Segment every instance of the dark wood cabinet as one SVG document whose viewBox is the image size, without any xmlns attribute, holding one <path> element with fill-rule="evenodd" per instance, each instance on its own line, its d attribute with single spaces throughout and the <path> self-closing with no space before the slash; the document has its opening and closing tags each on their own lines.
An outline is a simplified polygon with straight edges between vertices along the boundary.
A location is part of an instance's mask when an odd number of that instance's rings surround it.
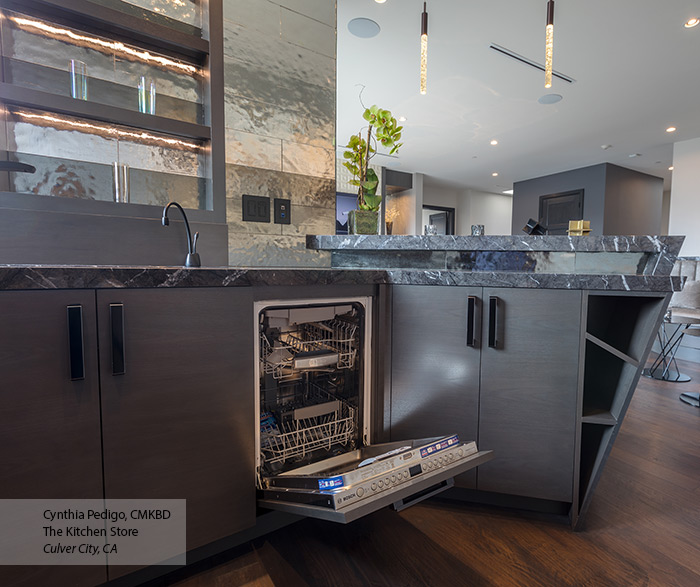
<svg viewBox="0 0 700 587">
<path fill-rule="evenodd" d="M 0 292 L 0 499 L 101 499 L 103 494 L 100 434 L 100 405 L 97 363 L 97 338 L 95 314 L 95 292 L 90 290 Z M 0 566 L 0 583 L 4 586 L 82 585 L 90 586 L 107 580 L 105 566 Z M 82 326 L 84 379 L 71 380 L 71 359 L 78 364 L 80 348 L 76 347 L 69 353 L 68 306 L 82 309 Z M 79 322 L 72 325 L 79 329 Z"/>
<path fill-rule="evenodd" d="M 478 468 L 475 486 L 469 479 L 458 480 L 458 484 L 486 491 L 567 502 L 573 499 L 579 349 L 582 295 L 580 291 L 426 286 L 395 286 L 393 290 L 392 325 L 391 414 L 391 440 L 418 434 L 459 433 L 465 440 L 476 439 L 481 450 L 494 450 L 494 460 Z"/>
<path fill-rule="evenodd" d="M 255 525 L 253 357 L 252 352 L 253 321 L 252 300 L 249 289 L 205 288 L 154 290 L 102 290 L 97 292 L 102 390 L 105 495 L 107 499 L 187 499 L 187 549 L 191 550 Z M 110 578 L 124 573 L 125 568 L 110 568 Z M 112 364 L 114 354 L 124 357 L 119 365 Z M 115 306 L 123 319 L 122 323 L 114 316 Z M 123 344 L 123 353 L 113 347 Z"/>
<path fill-rule="evenodd" d="M 424 438 L 456 433 L 464 440 L 476 440 L 478 433 L 480 357 L 479 343 L 468 347 L 466 337 L 468 312 L 467 305 L 469 296 L 480 302 L 481 288 L 462 288 L 431 286 L 402 286 L 393 288 L 392 357 L 390 436 L 392 441 L 416 438 Z M 476 471 L 469 471 L 456 480 L 457 485 L 474 488 L 476 483 Z"/>
<path fill-rule="evenodd" d="M 187 499 L 187 550 L 194 549 L 255 525 L 253 334 L 252 296 L 250 288 L 175 288 L 165 289 L 34 291 L 0 292 L 0 498 L 80 498 Z M 102 566 L 72 567 L 0 567 L 0 584 L 22 586 L 56 584 L 95 585 L 136 570 L 125 566 Z M 76 331 L 75 308 L 80 308 L 83 329 Z M 74 310 L 69 321 L 68 306 Z"/>
<path fill-rule="evenodd" d="M 479 468 L 477 489 L 571 503 L 573 498 L 579 351 L 582 291 L 484 288 L 483 297 L 486 305 L 496 304 L 496 342 L 495 346 L 483 345 L 481 356 L 481 381 L 479 411 L 479 446 L 494 450 L 494 460 Z M 490 315 L 485 320 L 485 329 L 492 328 Z"/>
</svg>

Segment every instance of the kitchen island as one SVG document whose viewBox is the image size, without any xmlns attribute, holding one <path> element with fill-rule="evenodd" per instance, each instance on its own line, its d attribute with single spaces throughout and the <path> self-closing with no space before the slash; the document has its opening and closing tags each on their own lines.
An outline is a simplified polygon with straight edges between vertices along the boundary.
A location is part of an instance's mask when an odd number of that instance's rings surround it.
<svg viewBox="0 0 700 587">
<path fill-rule="evenodd" d="M 254 337 L 257 327 L 252 304 L 257 300 L 327 299 L 363 295 L 374 299 L 371 361 L 372 443 L 455 432 L 496 455 L 492 461 L 456 479 L 450 497 L 510 505 L 567 515 L 575 528 L 580 528 L 672 292 L 682 283 L 668 276 L 683 239 L 678 237 L 585 237 L 571 242 L 565 237 L 491 237 L 454 243 L 454 250 L 434 237 L 354 237 L 309 237 L 311 246 L 350 248 L 377 246 L 372 238 L 421 247 L 440 246 L 446 260 L 450 251 L 475 260 L 473 266 L 418 268 L 395 262 L 398 250 L 385 249 L 387 267 L 345 267 L 294 269 L 62 266 L 0 266 L 0 366 L 5 374 L 5 403 L 0 430 L 3 462 L 9 464 L 1 497 L 186 497 L 188 501 L 188 550 L 191 561 L 270 527 L 255 515 Z M 74 584 L 94 584 L 99 578 L 70 576 Z M 111 567 L 110 579 L 135 569 Z M 587 255 L 603 254 L 600 270 Z M 93 573 L 101 567 L 84 567 L 79 572 Z M 76 572 L 68 566 L 55 572 Z"/>
</svg>

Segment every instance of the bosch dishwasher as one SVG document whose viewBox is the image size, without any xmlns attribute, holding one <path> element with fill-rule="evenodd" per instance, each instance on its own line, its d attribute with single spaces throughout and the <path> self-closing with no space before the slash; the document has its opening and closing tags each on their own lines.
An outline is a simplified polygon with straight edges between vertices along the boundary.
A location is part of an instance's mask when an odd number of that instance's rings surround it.
<svg viewBox="0 0 700 587">
<path fill-rule="evenodd" d="M 453 435 L 370 445 L 372 297 L 353 297 L 340 299 L 310 300 L 269 300 L 255 302 L 256 402 L 256 473 L 260 507 L 345 523 L 387 506 L 401 509 L 451 487 L 455 476 L 490 460 L 491 451 L 479 452 L 474 441 Z"/>
</svg>

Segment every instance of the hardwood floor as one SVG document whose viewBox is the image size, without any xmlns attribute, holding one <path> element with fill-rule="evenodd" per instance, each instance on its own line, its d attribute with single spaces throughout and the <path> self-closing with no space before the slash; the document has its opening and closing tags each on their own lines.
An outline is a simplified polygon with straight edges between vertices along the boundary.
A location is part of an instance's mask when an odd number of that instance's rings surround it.
<svg viewBox="0 0 700 587">
<path fill-rule="evenodd" d="M 681 370 L 693 378 L 690 383 L 671 383 L 642 378 L 590 507 L 584 531 L 575 533 L 561 520 L 487 507 L 430 501 L 397 513 L 386 509 L 346 526 L 308 520 L 303 521 L 236 549 L 225 563 L 173 583 L 159 582 L 183 587 L 264 586 L 456 586 L 663 586 L 694 587 L 700 584 L 700 410 L 678 400 L 681 391 L 700 391 L 700 364 L 681 362 Z"/>
</svg>

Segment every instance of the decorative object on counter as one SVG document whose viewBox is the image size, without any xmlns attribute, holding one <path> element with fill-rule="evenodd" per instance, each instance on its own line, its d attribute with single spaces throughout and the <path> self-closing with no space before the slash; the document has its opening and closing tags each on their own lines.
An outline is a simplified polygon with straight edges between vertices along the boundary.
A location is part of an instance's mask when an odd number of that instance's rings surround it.
<svg viewBox="0 0 700 587">
<path fill-rule="evenodd" d="M 569 220 L 569 227 L 566 233 L 570 236 L 586 236 L 590 234 L 591 230 L 590 225 L 590 221 L 582 220 Z"/>
<path fill-rule="evenodd" d="M 350 138 L 343 156 L 347 160 L 342 163 L 353 175 L 350 185 L 358 186 L 358 210 L 378 212 L 381 206 L 382 194 L 377 195 L 379 179 L 375 171 L 369 167 L 370 159 L 377 153 L 377 142 L 387 149 L 389 155 L 396 154 L 402 145 L 399 141 L 403 129 L 389 111 L 374 105 L 364 110 L 363 117 L 369 123 L 366 134 L 366 138 L 362 138 L 364 127 L 355 135 Z M 356 234 L 378 234 L 378 220 L 373 233 L 353 233 Z M 348 231 L 352 233 L 350 220 Z"/>
<path fill-rule="evenodd" d="M 476 224 L 478 225 L 471 225 L 471 235 L 474 236 L 484 236 L 485 232 L 484 231 L 484 225 L 480 224 Z"/>
<path fill-rule="evenodd" d="M 399 213 L 398 208 L 393 207 L 391 208 L 385 208 L 385 214 L 386 234 L 391 235 L 393 231 L 393 226 L 394 220 L 398 217 Z"/>
<path fill-rule="evenodd" d="M 429 225 L 424 225 L 424 235 L 429 236 L 435 236 L 438 234 L 437 230 L 437 226 L 432 224 L 427 224 Z"/>
<path fill-rule="evenodd" d="M 163 226 L 169 226 L 168 209 L 173 206 L 180 210 L 184 220 L 188 244 L 188 253 L 185 262 L 185 267 L 200 267 L 201 263 L 199 255 L 196 251 L 196 247 L 199 233 L 195 232 L 194 237 L 192 237 L 187 217 L 185 212 L 181 205 L 174 201 L 169 203 L 163 208 L 162 223 Z"/>
<path fill-rule="evenodd" d="M 113 178 L 115 202 L 120 203 L 130 203 L 130 169 L 128 164 L 120 164 L 117 162 L 113 162 Z"/>
<path fill-rule="evenodd" d="M 84 100 L 88 100 L 88 87 L 87 89 L 88 71 L 87 64 L 84 62 L 79 60 L 71 59 L 70 62 L 71 86 L 71 96 L 76 99 Z"/>
<path fill-rule="evenodd" d="M 348 213 L 348 234 L 361 235 L 374 235 L 378 234 L 379 226 L 379 212 L 376 210 L 365 210 L 359 209 L 357 210 L 350 210 Z"/>
<path fill-rule="evenodd" d="M 139 112 L 148 114 L 155 115 L 156 111 L 156 87 L 155 80 L 141 75 L 138 87 L 138 104 Z"/>
<path fill-rule="evenodd" d="M 522 230 L 529 235 L 547 235 L 547 229 L 534 219 L 530 218 Z"/>
</svg>

